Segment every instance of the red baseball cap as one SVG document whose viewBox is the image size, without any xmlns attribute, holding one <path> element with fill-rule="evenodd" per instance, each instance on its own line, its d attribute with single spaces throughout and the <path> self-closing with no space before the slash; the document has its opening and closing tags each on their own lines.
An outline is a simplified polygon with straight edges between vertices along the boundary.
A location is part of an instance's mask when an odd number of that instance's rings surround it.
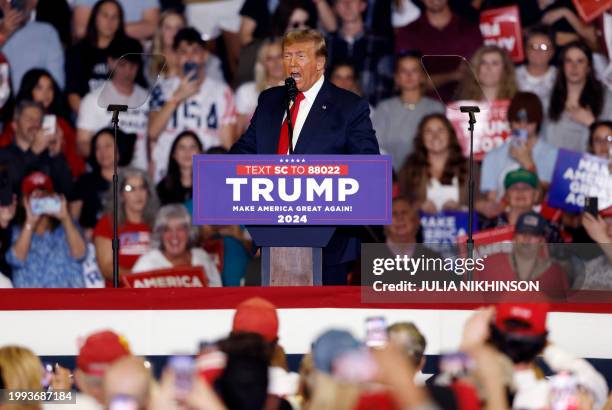
<svg viewBox="0 0 612 410">
<path fill-rule="evenodd" d="M 544 303 L 503 303 L 496 306 L 495 324 L 497 328 L 507 333 L 520 334 L 534 336 L 539 336 L 546 333 L 546 319 L 549 308 L 548 304 Z M 525 328 L 510 327 L 508 324 L 509 319 L 527 324 Z"/>
<path fill-rule="evenodd" d="M 22 192 L 26 197 L 30 195 L 33 191 L 37 189 L 41 189 L 45 190 L 49 192 L 54 192 L 53 184 L 51 178 L 47 175 L 41 172 L 36 171 L 30 174 L 25 178 L 22 183 Z"/>
<path fill-rule="evenodd" d="M 271 303 L 263 298 L 255 297 L 242 302 L 237 307 L 233 322 L 232 332 L 247 332 L 260 334 L 266 341 L 271 342 L 278 338 L 278 327 L 279 325 L 276 307 Z"/>
<path fill-rule="evenodd" d="M 115 361 L 120 358 L 131 354 L 127 340 L 113 331 L 107 330 L 94 333 L 89 335 L 81 347 L 79 353 L 77 360 L 77 367 L 89 375 L 102 376 L 109 366 Z"/>
</svg>

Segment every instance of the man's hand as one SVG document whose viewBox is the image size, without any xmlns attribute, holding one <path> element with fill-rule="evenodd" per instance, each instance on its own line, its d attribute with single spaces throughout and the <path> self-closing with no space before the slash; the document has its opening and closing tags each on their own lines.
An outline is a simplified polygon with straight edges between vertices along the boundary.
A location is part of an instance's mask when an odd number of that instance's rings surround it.
<svg viewBox="0 0 612 410">
<path fill-rule="evenodd" d="M 23 23 L 27 19 L 24 13 L 20 11 L 12 9 L 10 5 L 10 0 L 0 0 L 0 8 L 2 11 L 4 16 L 0 24 L 0 34 L 6 38 L 10 37 Z"/>
<path fill-rule="evenodd" d="M 181 79 L 180 83 L 176 91 L 174 92 L 173 97 L 175 99 L 180 103 L 191 97 L 196 94 L 199 90 L 201 85 L 197 78 L 197 73 L 194 71 L 189 73 L 185 77 Z"/>
<path fill-rule="evenodd" d="M 64 134 L 62 129 L 58 125 L 54 134 L 49 136 L 49 145 L 48 143 L 49 154 L 52 158 L 60 154 L 62 150 Z"/>
<path fill-rule="evenodd" d="M 482 346 L 486 342 L 489 337 L 489 326 L 493 319 L 496 310 L 492 307 L 487 307 L 477 311 L 465 322 L 460 349 L 463 351 L 467 351 Z"/>
<path fill-rule="evenodd" d="M 531 152 L 531 148 L 526 144 L 512 144 L 510 148 L 510 154 L 521 166 L 521 167 L 530 171 L 535 170 L 535 164 L 533 160 Z"/>
<path fill-rule="evenodd" d="M 607 233 L 607 224 L 604 219 L 600 216 L 595 217 L 586 212 L 582 214 L 582 224 L 585 229 L 591 238 L 596 242 L 600 244 L 605 243 L 612 243 L 612 238 L 609 237 Z"/>
</svg>

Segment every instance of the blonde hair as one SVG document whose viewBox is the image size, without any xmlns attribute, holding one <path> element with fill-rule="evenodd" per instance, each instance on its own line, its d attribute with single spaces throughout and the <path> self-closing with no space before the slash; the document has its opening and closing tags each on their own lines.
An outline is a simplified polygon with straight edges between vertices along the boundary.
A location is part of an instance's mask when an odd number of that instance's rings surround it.
<svg viewBox="0 0 612 410">
<path fill-rule="evenodd" d="M 163 12 L 160 16 L 157 29 L 153 37 L 151 51 L 153 55 L 151 58 L 151 62 L 149 66 L 149 73 L 152 77 L 156 77 L 158 74 L 162 75 L 166 75 L 169 69 L 168 64 L 169 64 L 163 54 L 163 24 L 166 18 L 173 15 L 178 16 L 182 21 L 184 26 L 186 26 L 187 22 L 183 14 L 180 13 L 175 10 L 170 9 Z"/>
<path fill-rule="evenodd" d="M 4 388 L 8 390 L 23 390 L 42 391 L 42 386 L 41 381 L 43 374 L 43 368 L 40 359 L 30 350 L 26 348 L 18 346 L 5 346 L 0 349 L 0 373 L 5 386 Z M 6 404 L 2 406 L 2 410 L 38 410 L 42 408 L 39 404 Z"/>
<path fill-rule="evenodd" d="M 494 53 L 501 55 L 503 70 L 496 98 L 501 100 L 508 99 L 512 99 L 518 88 L 516 81 L 514 66 L 507 52 L 495 45 L 486 45 L 479 48 L 472 57 L 471 64 L 475 71 L 477 77 L 478 77 L 483 60 L 484 55 Z M 466 75 L 460 84 L 457 93 L 458 99 L 477 100 L 483 100 L 482 90 L 475 76 L 471 75 Z"/>
<path fill-rule="evenodd" d="M 283 38 L 282 43 L 283 49 L 288 46 L 298 43 L 310 42 L 310 41 L 314 42 L 315 48 L 315 55 L 318 57 L 323 57 L 327 59 L 327 48 L 325 38 L 318 30 L 310 29 L 300 29 L 287 32 Z"/>
<path fill-rule="evenodd" d="M 283 47 L 282 40 L 279 38 L 269 38 L 264 41 L 259 50 L 257 56 L 257 60 L 255 66 L 255 80 L 256 90 L 259 92 L 263 91 L 267 88 L 268 76 L 266 71 L 264 62 L 266 58 L 267 53 L 272 47 L 277 46 Z"/>
</svg>

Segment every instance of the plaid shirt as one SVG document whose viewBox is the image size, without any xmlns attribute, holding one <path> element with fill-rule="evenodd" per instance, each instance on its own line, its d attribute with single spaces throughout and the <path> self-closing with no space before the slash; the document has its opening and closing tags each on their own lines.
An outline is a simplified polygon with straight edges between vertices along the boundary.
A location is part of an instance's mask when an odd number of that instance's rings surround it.
<svg viewBox="0 0 612 410">
<path fill-rule="evenodd" d="M 355 38 L 353 42 L 347 41 L 340 31 L 329 34 L 327 40 L 329 69 L 338 63 L 349 63 L 355 68 L 364 97 L 373 105 L 391 94 L 393 85 L 393 66 L 392 45 L 387 39 L 367 33 L 362 33 Z"/>
</svg>

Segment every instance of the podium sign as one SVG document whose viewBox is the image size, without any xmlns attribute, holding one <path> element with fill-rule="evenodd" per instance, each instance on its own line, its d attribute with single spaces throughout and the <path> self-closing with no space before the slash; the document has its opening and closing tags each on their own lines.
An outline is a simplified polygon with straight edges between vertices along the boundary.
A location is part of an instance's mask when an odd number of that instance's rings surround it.
<svg viewBox="0 0 612 410">
<path fill-rule="evenodd" d="M 227 224 L 293 226 L 330 225 L 383 225 L 391 223 L 392 174 L 391 157 L 387 155 L 224 155 L 199 155 L 194 158 L 194 202 L 193 219 L 196 224 L 222 225 Z"/>
</svg>

